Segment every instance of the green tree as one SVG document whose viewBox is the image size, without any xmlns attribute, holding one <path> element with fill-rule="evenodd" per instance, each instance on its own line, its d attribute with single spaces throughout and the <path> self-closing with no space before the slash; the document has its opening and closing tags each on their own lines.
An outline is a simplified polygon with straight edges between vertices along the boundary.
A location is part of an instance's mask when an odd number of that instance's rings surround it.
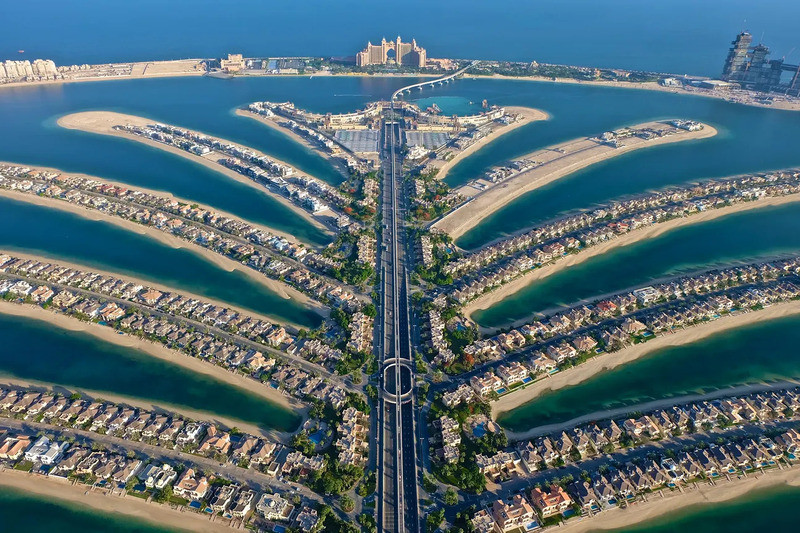
<svg viewBox="0 0 800 533">
<path fill-rule="evenodd" d="M 355 507 L 355 503 L 351 497 L 345 494 L 340 496 L 339 501 L 341 507 L 344 511 L 349 513 L 353 511 Z"/>
</svg>

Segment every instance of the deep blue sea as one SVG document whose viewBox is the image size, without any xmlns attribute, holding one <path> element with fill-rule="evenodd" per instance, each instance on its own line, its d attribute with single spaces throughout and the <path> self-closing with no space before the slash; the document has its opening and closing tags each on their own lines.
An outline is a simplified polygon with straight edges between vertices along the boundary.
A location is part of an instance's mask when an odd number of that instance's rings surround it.
<svg viewBox="0 0 800 533">
<path fill-rule="evenodd" d="M 32 0 L 5 0 L 0 11 L 6 21 L 0 39 L 0 57 L 16 56 L 19 49 L 25 49 L 25 57 L 49 57 L 62 64 L 220 56 L 233 51 L 252 56 L 352 56 L 367 43 L 401 36 L 407 40 L 415 38 L 431 57 L 471 58 L 545 62 L 651 70 L 713 76 L 719 74 L 728 44 L 743 28 L 770 45 L 777 57 L 789 54 L 798 43 L 797 22 L 800 18 L 800 3 L 794 0 L 675 0 L 660 2 L 633 0 L 448 0 L 444 1 L 408 0 L 398 3 L 369 3 L 362 0 L 239 0 L 233 3 L 210 0 L 139 0 L 135 2 Z M 796 50 L 788 59 L 798 61 L 800 51 Z"/>
</svg>

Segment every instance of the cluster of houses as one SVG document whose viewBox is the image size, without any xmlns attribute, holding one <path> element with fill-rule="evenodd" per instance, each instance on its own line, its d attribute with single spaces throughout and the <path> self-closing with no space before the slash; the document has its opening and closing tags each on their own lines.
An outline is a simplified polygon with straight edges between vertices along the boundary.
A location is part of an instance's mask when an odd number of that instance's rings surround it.
<svg viewBox="0 0 800 533">
<path fill-rule="evenodd" d="M 280 122 L 280 125 L 289 129 L 295 132 L 302 137 L 307 139 L 319 146 L 328 152 L 335 153 L 341 151 L 341 147 L 332 139 L 315 129 L 291 119 Z M 271 118 L 277 115 L 272 109 L 276 105 L 270 102 L 255 102 L 248 106 L 248 110 L 253 113 L 266 117 Z"/>
<path fill-rule="evenodd" d="M 348 350 L 355 353 L 372 353 L 374 332 L 373 329 L 374 319 L 362 312 L 358 312 L 351 316 L 348 326 L 349 338 L 347 345 Z"/>
<path fill-rule="evenodd" d="M 258 351 L 216 334 L 201 332 L 173 315 L 168 318 L 147 315 L 137 310 L 134 304 L 145 305 L 145 300 L 132 300 L 131 305 L 106 301 L 44 284 L 33 287 L 26 280 L 15 279 L 0 279 L 0 296 L 9 295 L 17 301 L 28 301 L 43 306 L 52 306 L 55 310 L 81 318 L 105 324 L 122 332 L 138 335 L 230 370 L 244 373 L 266 382 L 275 388 L 302 399 L 311 396 L 328 402 L 338 409 L 346 403 L 346 391 L 337 385 L 330 383 L 307 371 L 281 362 Z M 287 351 L 292 352 L 293 343 L 288 346 Z"/>
<path fill-rule="evenodd" d="M 366 208 L 375 209 L 377 204 L 377 200 L 379 193 L 379 185 L 377 180 L 367 177 L 362 180 L 361 187 L 361 194 L 362 198 L 357 201 L 359 205 Z"/>
<path fill-rule="evenodd" d="M 137 441 L 207 457 L 268 473 L 277 471 L 281 465 L 271 466 L 278 459 L 283 447 L 279 444 L 248 434 L 232 434 L 209 422 L 186 420 L 176 414 L 163 411 L 153 411 L 105 401 L 93 401 L 46 392 L 24 389 L 0 389 L 0 416 L 90 431 L 131 441 Z M 54 448 L 47 453 L 57 453 Z"/>
<path fill-rule="evenodd" d="M 513 531 L 531 531 L 541 528 L 540 521 L 551 516 L 563 513 L 571 508 L 573 504 L 573 500 L 561 486 L 554 484 L 543 490 L 537 487 L 533 489 L 527 494 L 516 494 L 506 500 L 499 499 L 492 502 L 491 506 L 479 510 L 473 515 L 471 522 L 476 533 L 509 533 Z"/>
<path fill-rule="evenodd" d="M 20 258 L 0 253 L 0 273 L 10 274 L 65 285 L 146 306 L 172 315 L 181 316 L 234 333 L 251 340 L 274 347 L 284 347 L 296 340 L 281 326 L 243 314 L 233 309 L 182 295 L 178 293 L 164 292 L 110 275 L 97 273 L 34 259 Z M 115 304 L 106 306 L 91 314 L 92 318 L 99 316 L 112 322 L 124 316 L 124 310 Z M 22 292 L 23 295 L 32 295 L 38 301 L 46 301 L 55 294 L 51 288 L 42 293 L 35 294 Z M 13 289 L 17 295 L 24 286 Z"/>
<path fill-rule="evenodd" d="M 537 165 L 536 161 L 528 159 L 513 160 L 505 166 L 494 167 L 486 173 L 485 178 L 492 183 L 498 183 L 518 174 L 525 172 L 533 168 Z"/>
<path fill-rule="evenodd" d="M 669 125 L 670 124 L 680 129 L 688 131 L 699 131 L 703 129 L 703 124 L 696 121 L 684 119 L 675 119 L 669 121 Z"/>
<path fill-rule="evenodd" d="M 315 113 L 297 108 L 293 102 L 278 103 L 266 101 L 256 103 L 257 109 L 268 110 L 275 115 L 298 122 L 316 129 L 328 130 L 345 128 L 352 129 L 361 129 L 366 128 L 373 124 L 378 124 L 383 108 L 388 107 L 389 102 L 383 101 L 370 103 L 363 109 L 354 112 L 337 114 L 325 114 Z"/>
<path fill-rule="evenodd" d="M 493 127 L 498 127 L 509 124 L 518 118 L 515 114 L 507 113 L 504 107 L 492 106 L 472 115 L 461 115 L 461 116 L 442 114 L 438 112 L 436 107 L 423 109 L 411 102 L 400 101 L 395 103 L 395 106 L 400 105 L 404 111 L 404 129 L 409 130 L 448 132 L 458 133 L 464 131 L 472 131 L 482 129 L 486 131 Z"/>
<path fill-rule="evenodd" d="M 432 267 L 434 263 L 433 248 L 433 244 L 429 235 L 425 234 L 420 236 L 418 249 L 422 264 L 425 269 L 428 269 Z"/>
<path fill-rule="evenodd" d="M 449 344 L 444 336 L 446 325 L 442 317 L 440 310 L 434 307 L 427 311 L 427 324 L 426 332 L 429 337 L 427 341 L 430 349 L 435 354 L 433 362 L 443 366 L 448 364 L 454 361 L 456 357 L 454 352 L 450 348 Z"/>
<path fill-rule="evenodd" d="M 433 421 L 434 428 L 438 431 L 439 446 L 435 450 L 436 456 L 440 458 L 443 462 L 450 464 L 457 462 L 460 456 L 460 451 L 459 446 L 461 443 L 461 428 L 458 421 L 448 416 L 444 415 Z"/>
<path fill-rule="evenodd" d="M 435 179 L 432 174 L 421 174 L 413 180 L 414 191 L 411 200 L 413 210 L 417 216 L 423 220 L 430 220 L 441 214 L 445 213 L 451 208 L 464 200 L 463 196 L 458 193 L 454 190 L 451 190 L 440 180 Z"/>
<path fill-rule="evenodd" d="M 366 265 L 374 266 L 376 258 L 376 238 L 374 233 L 366 232 L 359 235 L 356 245 L 357 251 L 356 262 Z"/>
<path fill-rule="evenodd" d="M 348 407 L 342 411 L 342 420 L 337 427 L 337 438 L 335 442 L 335 447 L 339 450 L 338 459 L 339 463 L 345 465 L 352 465 L 364 468 L 366 464 L 369 451 L 369 439 L 368 430 L 369 422 L 366 415 L 353 407 Z"/>
<path fill-rule="evenodd" d="M 299 509 L 280 494 L 265 493 L 261 497 L 256 505 L 256 512 L 267 521 L 266 526 L 273 525 L 271 530 L 275 531 L 275 525 L 279 525 L 278 531 L 281 531 L 280 527 L 287 525 L 291 526 L 304 533 L 310 533 L 317 530 L 320 521 L 320 517 L 316 509 L 308 506 L 304 506 Z"/>
<path fill-rule="evenodd" d="M 517 494 L 508 500 L 498 500 L 474 514 L 473 525 L 477 531 L 500 533 L 513 531 L 521 527 L 530 530 L 541 528 L 544 519 L 557 515 L 567 518 L 580 515 L 594 516 L 607 510 L 635 501 L 639 495 L 661 489 L 690 488 L 695 482 L 720 478 L 736 479 L 741 472 L 762 471 L 773 468 L 791 467 L 800 448 L 800 430 L 789 428 L 772 438 L 759 433 L 742 437 L 724 433 L 712 444 L 699 444 L 674 452 L 655 450 L 645 458 L 635 458 L 623 464 L 613 462 L 613 457 L 571 482 L 549 483 L 534 488 L 526 495 Z M 570 442 L 566 433 L 559 437 L 520 444 L 515 452 L 500 452 L 506 462 L 505 471 L 533 473 L 559 461 L 569 460 L 569 455 L 557 452 L 557 446 L 567 446 L 574 449 L 613 445 L 626 435 L 633 435 L 633 429 L 622 429 L 616 424 L 602 428 L 596 424 L 583 430 L 576 428 L 577 435 Z M 719 410 L 733 414 L 741 412 L 738 403 L 744 403 L 755 410 L 754 402 L 749 403 L 740 398 L 730 400 L 734 406 L 727 409 L 721 406 Z M 664 415 L 671 426 L 678 428 L 678 416 L 689 416 L 689 408 Z M 693 410 L 703 410 L 697 406 L 691 406 Z"/>
<path fill-rule="evenodd" d="M 633 137 L 637 137 L 646 141 L 662 137 L 670 136 L 679 133 L 681 129 L 687 131 L 697 131 L 703 129 L 702 123 L 679 119 L 679 120 L 667 122 L 659 127 L 631 128 L 627 127 L 605 132 L 594 139 L 601 144 L 615 148 L 625 147 L 624 140 Z M 678 128 L 673 122 L 677 122 L 688 127 Z M 693 129 L 689 129 L 689 124 L 697 125 Z M 676 126 L 675 128 L 663 127 L 668 125 Z"/>
<path fill-rule="evenodd" d="M 55 173 L 31 172 L 27 167 L 0 167 L 0 187 L 62 200 L 150 226 L 236 260 L 274 279 L 280 279 L 316 299 L 347 308 L 358 305 L 353 293 L 317 274 L 308 267 L 324 270 L 341 265 L 298 244 L 255 228 L 246 223 L 225 217 L 220 217 L 211 212 L 169 199 L 78 177 L 69 177 Z"/>
<path fill-rule="evenodd" d="M 251 149 L 185 129 L 163 124 L 152 124 L 144 126 L 125 125 L 115 125 L 113 129 L 178 148 L 198 156 L 218 157 L 220 163 L 288 198 L 297 205 L 313 213 L 318 213 L 331 209 L 329 203 L 340 206 L 349 205 L 349 200 L 336 189 L 312 177 L 299 175 L 294 168 L 270 158 Z M 348 218 L 341 213 L 337 213 L 337 217 Z"/>
<path fill-rule="evenodd" d="M 555 434 L 517 443 L 515 450 L 505 450 L 498 452 L 499 459 L 485 458 L 477 463 L 487 465 L 480 469 L 491 481 L 500 482 L 516 476 L 527 476 L 551 467 L 578 461 L 585 458 L 614 452 L 623 448 L 671 438 L 677 435 L 715 430 L 722 433 L 742 424 L 765 424 L 795 421 L 800 415 L 800 392 L 796 389 L 777 390 L 674 406 L 631 417 L 588 423 Z M 794 454 L 797 450 L 797 446 L 788 446 L 788 451 Z M 795 429 L 789 435 L 800 436 Z M 752 458 L 761 459 L 762 454 Z"/>
<path fill-rule="evenodd" d="M 530 359 L 530 370 L 535 373 L 552 371 L 565 361 L 583 354 L 597 353 L 598 349 L 613 351 L 631 343 L 634 337 L 640 338 L 718 317 L 733 310 L 756 307 L 796 298 L 800 292 L 797 276 L 800 271 L 800 258 L 793 258 L 754 265 L 735 267 L 677 279 L 673 281 L 620 294 L 596 302 L 592 305 L 580 305 L 489 338 L 480 340 L 464 348 L 464 354 L 476 362 L 498 360 L 525 347 L 537 345 L 542 348 Z M 488 375 L 495 385 L 495 391 L 506 384 Z"/>
<path fill-rule="evenodd" d="M 505 258 L 509 258 L 508 264 L 498 266 L 506 275 L 532 268 L 536 264 L 551 261 L 569 248 L 570 241 L 565 242 L 561 239 L 570 235 L 584 246 L 590 246 L 641 227 L 717 207 L 764 197 L 791 194 L 797 192 L 800 185 L 800 172 L 793 170 L 761 175 L 752 175 L 708 181 L 685 187 L 669 189 L 621 201 L 558 219 L 458 258 L 444 266 L 443 271 L 454 276 L 460 276 Z M 562 246 L 552 246 L 545 251 L 544 246 L 558 243 Z M 528 249 L 537 246 L 541 247 L 532 251 Z"/>
<path fill-rule="evenodd" d="M 175 465 L 146 458 L 144 460 L 132 455 L 125 455 L 62 441 L 52 440 L 46 436 L 36 438 L 24 433 L 11 433 L 0 429 L 0 464 L 30 470 L 53 479 L 84 483 L 107 493 L 116 494 L 133 493 L 139 495 L 155 495 L 171 489 L 170 504 L 185 504 L 187 509 L 217 514 L 230 520 L 229 524 L 234 525 L 234 519 L 244 523 L 255 512 L 261 519 L 293 526 L 304 532 L 314 531 L 318 522 L 316 509 L 308 505 L 296 506 L 290 503 L 279 494 L 265 492 L 260 495 L 257 489 L 203 472 L 194 466 Z"/>
<path fill-rule="evenodd" d="M 251 103 L 246 110 L 250 112 L 272 120 L 276 124 L 291 130 L 320 148 L 341 160 L 351 174 L 363 174 L 369 171 L 369 166 L 363 159 L 356 157 L 343 145 L 338 142 L 335 136 L 328 136 L 317 128 L 326 125 L 320 121 L 320 115 L 307 113 L 294 107 L 292 103 L 274 103 L 265 101 Z M 332 114 L 328 122 L 328 130 L 334 122 L 340 122 Z"/>
</svg>

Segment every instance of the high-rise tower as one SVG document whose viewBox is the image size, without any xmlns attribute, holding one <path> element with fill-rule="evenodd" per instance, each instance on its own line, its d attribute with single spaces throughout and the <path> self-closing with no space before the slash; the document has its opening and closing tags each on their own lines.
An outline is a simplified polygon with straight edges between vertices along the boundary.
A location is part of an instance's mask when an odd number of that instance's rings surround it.
<svg viewBox="0 0 800 533">
<path fill-rule="evenodd" d="M 741 32 L 731 44 L 733 45 L 730 49 L 724 65 L 722 78 L 731 81 L 738 80 L 743 72 L 746 72 L 749 66 L 748 52 L 752 42 L 752 35 L 746 32 Z"/>
</svg>

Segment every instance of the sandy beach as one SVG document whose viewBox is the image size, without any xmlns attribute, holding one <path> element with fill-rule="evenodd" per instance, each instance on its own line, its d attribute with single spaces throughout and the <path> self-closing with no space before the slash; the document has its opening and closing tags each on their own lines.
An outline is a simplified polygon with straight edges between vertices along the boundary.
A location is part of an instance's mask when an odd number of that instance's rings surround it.
<svg viewBox="0 0 800 533">
<path fill-rule="evenodd" d="M 89 220 L 107 222 L 132 232 L 152 238 L 173 248 L 183 248 L 195 254 L 228 272 L 239 271 L 283 298 L 290 299 L 313 310 L 321 315 L 325 316 L 328 312 L 323 306 L 295 288 L 272 279 L 234 260 L 203 247 L 169 234 L 154 227 L 148 226 L 115 216 L 107 214 L 59 199 L 43 197 L 37 195 L 4 189 L 0 189 L 0 196 L 49 208 L 54 208 L 78 215 Z M 277 317 L 269 317 L 270 321 L 288 325 L 295 328 L 302 327 Z"/>
<path fill-rule="evenodd" d="M 57 121 L 58 125 L 65 128 L 106 135 L 110 135 L 142 143 L 155 148 L 166 151 L 202 165 L 250 187 L 280 202 L 298 216 L 313 226 L 330 234 L 331 230 L 305 210 L 296 205 L 280 194 L 274 193 L 265 187 L 214 160 L 208 156 L 220 155 L 215 152 L 201 156 L 194 155 L 184 150 L 139 136 L 126 133 L 113 129 L 113 126 L 128 124 L 143 127 L 158 121 L 136 116 L 104 111 L 91 111 L 71 114 L 60 117 Z M 273 157 L 269 156 L 275 162 L 288 166 L 290 165 Z M 220 138 L 224 143 L 237 144 L 226 140 Z M 248 147 L 253 152 L 261 154 L 261 152 Z"/>
<path fill-rule="evenodd" d="M 765 207 L 777 206 L 800 201 L 800 193 L 781 196 L 771 197 L 696 213 L 687 217 L 679 218 L 637 229 L 614 239 L 591 247 L 574 254 L 570 254 L 542 267 L 530 271 L 491 291 L 480 296 L 466 305 L 463 309 L 465 316 L 469 317 L 477 311 L 487 309 L 491 307 L 535 282 L 612 250 L 654 238 L 678 228 L 709 221 L 726 216 Z M 514 328 L 529 321 L 530 316 L 513 323 Z"/>
<path fill-rule="evenodd" d="M 786 485 L 800 488 L 800 468 L 795 466 L 790 468 L 786 467 L 781 470 L 770 470 L 763 473 L 749 473 L 746 478 L 741 479 L 733 478 L 729 481 L 723 478 L 715 481 L 715 486 L 705 483 L 699 484 L 694 488 L 685 488 L 683 492 L 664 489 L 661 497 L 657 492 L 647 495 L 647 502 L 640 502 L 625 509 L 616 508 L 602 512 L 598 517 L 571 520 L 556 530 L 567 533 L 580 533 L 610 530 L 632 526 L 663 515 L 705 505 L 727 501 L 742 497 L 753 491 Z"/>
<path fill-rule="evenodd" d="M 115 186 L 138 191 L 145 193 L 167 198 L 183 203 L 196 206 L 200 209 L 214 212 L 221 216 L 243 221 L 257 229 L 282 237 L 292 242 L 300 242 L 297 237 L 289 233 L 274 229 L 257 222 L 243 219 L 239 216 L 217 208 L 192 200 L 176 196 L 169 191 L 152 189 L 99 177 L 78 172 L 66 171 L 56 168 L 32 164 L 28 164 L 16 162 L 0 161 L 0 166 L 4 165 L 26 167 L 30 168 L 37 171 L 43 171 L 50 172 L 92 180 Z M 304 245 L 311 248 L 318 248 L 320 247 L 312 243 L 303 242 Z"/>
<path fill-rule="evenodd" d="M 705 123 L 703 129 L 696 131 L 679 130 L 679 133 L 653 139 L 648 141 L 638 137 L 624 139 L 624 144 L 618 148 L 599 143 L 588 137 L 579 138 L 542 149 L 520 156 L 515 159 L 530 159 L 539 163 L 534 168 L 517 174 L 500 183 L 481 191 L 467 185 L 457 190 L 464 196 L 473 198 L 432 225 L 432 226 L 449 234 L 454 240 L 473 228 L 486 218 L 525 194 L 589 166 L 636 150 L 680 142 L 708 138 L 717 134 L 717 130 Z M 638 124 L 628 127 L 635 128 L 645 128 L 666 129 L 665 124 L 661 121 Z"/>
<path fill-rule="evenodd" d="M 537 121 L 544 121 L 549 119 L 549 114 L 541 110 L 531 108 L 516 106 L 505 106 L 506 112 L 519 115 L 520 117 L 517 121 L 511 124 L 497 128 L 492 133 L 472 144 L 464 150 L 459 152 L 451 159 L 447 161 L 433 160 L 431 163 L 434 168 L 438 168 L 437 179 L 444 179 L 452 168 L 464 159 L 505 135 L 521 127 Z"/>
<path fill-rule="evenodd" d="M 87 507 L 121 517 L 135 518 L 159 526 L 185 531 L 217 533 L 229 533 L 233 530 L 222 522 L 211 522 L 207 514 L 174 510 L 168 506 L 134 497 L 108 496 L 96 491 L 90 490 L 88 486 L 82 484 L 72 485 L 69 481 L 46 477 L 6 468 L 0 471 L 0 485 L 37 495 L 74 504 L 80 507 Z"/>
<path fill-rule="evenodd" d="M 238 116 L 249 118 L 254 120 L 288 137 L 298 143 L 304 146 L 316 154 L 325 159 L 341 174 L 344 179 L 349 179 L 349 174 L 342 161 L 338 159 L 309 140 L 291 129 L 281 126 L 276 119 L 281 118 L 277 116 L 270 118 L 250 111 L 246 109 L 237 109 L 234 113 Z"/>
<path fill-rule="evenodd" d="M 600 355 L 578 366 L 556 373 L 514 393 L 507 394 L 491 404 L 493 419 L 497 418 L 499 414 L 507 412 L 529 402 L 544 393 L 579 384 L 590 379 L 599 373 L 634 361 L 659 349 L 690 344 L 726 331 L 749 325 L 794 315 L 800 313 L 800 301 L 790 301 L 775 304 L 762 310 L 723 316 L 716 320 L 678 330 L 672 333 L 661 334 L 646 342 L 629 346 L 618 351 Z M 524 437 L 524 433 L 520 433 L 515 436 Z"/>
<path fill-rule="evenodd" d="M 98 274 L 116 277 L 131 282 L 153 288 L 161 292 L 167 292 L 178 293 L 187 297 L 207 302 L 234 310 L 242 314 L 269 322 L 273 321 L 274 319 L 265 315 L 233 305 L 229 303 L 196 294 L 157 283 L 148 281 L 125 274 L 121 274 L 76 263 L 55 258 L 25 253 L 12 250 L 7 250 L 0 248 L 0 254 L 6 254 L 16 257 L 35 260 L 47 263 L 52 263 L 71 268 L 98 273 Z"/>
<path fill-rule="evenodd" d="M 69 385 L 38 381 L 5 376 L 0 373 L 0 387 L 9 386 L 32 388 L 36 390 L 60 392 L 66 390 L 79 393 L 85 398 L 89 398 L 93 400 L 101 400 L 128 405 L 141 409 L 165 411 L 178 414 L 185 418 L 196 420 L 210 421 L 227 428 L 235 427 L 253 435 L 263 435 L 278 439 L 284 442 L 288 442 L 290 437 L 288 433 L 269 430 L 266 430 L 248 422 L 204 411 L 197 410 L 164 402 L 156 402 L 134 397 Z"/>
<path fill-rule="evenodd" d="M 247 391 L 288 410 L 296 412 L 305 407 L 296 400 L 270 387 L 245 376 L 231 372 L 223 368 L 173 350 L 161 345 L 130 335 L 120 335 L 112 328 L 89 322 L 84 322 L 56 312 L 46 310 L 36 306 L 0 301 L 0 313 L 37 320 L 65 330 L 84 332 L 108 343 L 137 350 L 159 359 L 165 360 L 194 372 L 209 376 L 215 379 Z"/>
</svg>

